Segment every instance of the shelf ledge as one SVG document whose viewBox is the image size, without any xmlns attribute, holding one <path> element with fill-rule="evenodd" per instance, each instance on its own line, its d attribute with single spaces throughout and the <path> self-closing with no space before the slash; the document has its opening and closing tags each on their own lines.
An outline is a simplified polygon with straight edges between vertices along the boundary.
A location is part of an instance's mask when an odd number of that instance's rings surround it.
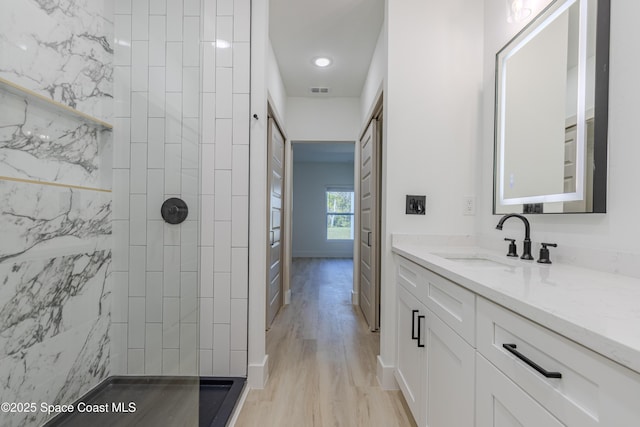
<svg viewBox="0 0 640 427">
<path fill-rule="evenodd" d="M 31 90 L 23 87 L 5 79 L 0 77 L 0 88 L 12 94 L 42 103 L 57 110 L 70 114 L 79 119 L 91 125 L 108 130 L 113 130 L 113 125 L 82 112 L 59 102 L 53 100 Z"/>
<path fill-rule="evenodd" d="M 103 188 L 83 186 L 71 184 L 52 182 L 35 180 L 31 179 L 18 178 L 6 176 L 0 176 L 0 181 L 7 181 L 23 183 L 57 187 L 75 189 L 81 190 L 94 191 L 106 193 L 112 193 L 112 190 L 107 188 Z"/>
</svg>

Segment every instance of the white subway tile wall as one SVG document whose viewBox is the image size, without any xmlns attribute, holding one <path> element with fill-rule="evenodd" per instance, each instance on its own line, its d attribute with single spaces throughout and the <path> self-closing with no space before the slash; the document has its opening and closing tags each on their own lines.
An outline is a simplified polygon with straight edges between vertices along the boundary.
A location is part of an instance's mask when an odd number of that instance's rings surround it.
<svg viewBox="0 0 640 427">
<path fill-rule="evenodd" d="M 166 0 L 152 0 L 150 3 L 150 15 L 166 15 L 167 8 L 166 4 Z"/>
<path fill-rule="evenodd" d="M 144 349 L 140 348 L 141 349 L 136 349 L 130 348 L 128 351 L 128 370 L 131 375 L 144 375 Z"/>
<path fill-rule="evenodd" d="M 128 341 L 127 337 L 128 331 L 128 326 L 126 320 L 117 319 L 112 316 L 112 322 L 110 331 L 111 337 L 111 368 L 114 374 L 120 373 L 120 374 L 128 372 Z M 112 305 L 114 307 L 118 304 L 118 300 L 114 298 Z M 127 303 L 128 305 L 128 298 L 126 298 Z"/>
<path fill-rule="evenodd" d="M 113 120 L 113 127 L 114 139 L 117 139 L 120 143 L 116 146 L 114 146 L 113 161 L 113 168 L 121 168 L 125 170 L 130 167 L 130 118 L 124 118 L 120 117 Z M 114 184 L 116 182 L 114 177 Z M 119 193 L 122 190 L 118 190 Z"/>
<path fill-rule="evenodd" d="M 250 0 L 115 0 L 114 110 L 113 233 L 114 238 L 113 269 L 112 349 L 114 374 L 147 375 L 246 375 L 247 357 L 249 119 L 250 33 Z M 170 225 L 161 220 L 160 205 L 168 197 L 181 197 L 189 206 L 189 218 L 180 225 Z"/>
<path fill-rule="evenodd" d="M 115 14 L 128 14 L 130 15 L 132 10 L 131 3 L 132 0 L 116 0 L 114 10 L 115 10 Z"/>
<path fill-rule="evenodd" d="M 145 343 L 145 375 L 162 375 L 162 323 L 156 323 L 146 322 Z"/>
<path fill-rule="evenodd" d="M 147 272 L 146 277 L 146 323 L 156 323 L 162 325 L 163 311 L 163 272 Z"/>
</svg>

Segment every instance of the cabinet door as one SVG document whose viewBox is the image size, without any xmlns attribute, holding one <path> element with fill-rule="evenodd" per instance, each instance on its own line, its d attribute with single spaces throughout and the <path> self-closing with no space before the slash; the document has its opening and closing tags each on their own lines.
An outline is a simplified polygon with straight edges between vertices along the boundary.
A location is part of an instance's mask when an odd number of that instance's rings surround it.
<svg viewBox="0 0 640 427">
<path fill-rule="evenodd" d="M 427 355 L 427 426 L 432 427 L 468 427 L 474 425 L 474 410 L 475 350 L 436 315 L 429 311 L 427 319 L 426 337 Z"/>
<path fill-rule="evenodd" d="M 426 402 L 425 398 L 426 378 L 426 347 L 418 347 L 418 339 L 413 338 L 420 336 L 420 343 L 424 345 L 425 331 L 426 316 L 427 308 L 401 286 L 398 286 L 397 309 L 397 367 L 395 373 L 395 377 L 418 426 L 425 426 Z"/>
<path fill-rule="evenodd" d="M 476 371 L 477 375 L 476 388 L 476 427 L 560 427 L 564 425 L 559 421 L 481 355 L 476 354 Z"/>
</svg>

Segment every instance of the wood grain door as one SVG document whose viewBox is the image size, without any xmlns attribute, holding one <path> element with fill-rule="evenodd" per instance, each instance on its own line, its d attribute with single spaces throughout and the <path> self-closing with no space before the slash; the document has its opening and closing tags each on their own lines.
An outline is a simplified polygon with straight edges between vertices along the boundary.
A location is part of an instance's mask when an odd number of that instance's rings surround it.
<svg viewBox="0 0 640 427">
<path fill-rule="evenodd" d="M 359 287 L 360 293 L 359 304 L 371 331 L 378 329 L 379 321 L 378 299 L 379 295 L 378 253 L 379 249 L 378 204 L 378 178 L 379 170 L 378 163 L 377 120 L 372 120 L 360 141 L 361 154 L 360 173 L 360 270 Z"/>
<path fill-rule="evenodd" d="M 268 231 L 267 288 L 266 327 L 269 328 L 282 305 L 283 300 L 282 281 L 282 258 L 283 202 L 284 138 L 274 119 L 270 117 L 268 133 L 268 170 L 269 174 L 268 187 L 270 194 L 268 220 Z"/>
</svg>

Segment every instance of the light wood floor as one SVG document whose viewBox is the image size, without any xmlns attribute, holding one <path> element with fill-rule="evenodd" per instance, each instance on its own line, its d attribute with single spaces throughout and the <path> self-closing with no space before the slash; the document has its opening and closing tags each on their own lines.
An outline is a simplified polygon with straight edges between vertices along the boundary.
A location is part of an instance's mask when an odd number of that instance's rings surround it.
<svg viewBox="0 0 640 427">
<path fill-rule="evenodd" d="M 352 261 L 341 259 L 295 259 L 292 266 L 292 289 L 291 304 L 281 310 L 267 334 L 267 350 L 270 366 L 270 378 L 264 390 L 251 390 L 236 423 L 237 427 L 340 426 L 415 426 L 413 420 L 406 409 L 399 391 L 384 391 L 379 387 L 376 377 L 376 356 L 379 352 L 379 334 L 370 332 L 359 309 L 351 304 L 352 274 Z"/>
</svg>

